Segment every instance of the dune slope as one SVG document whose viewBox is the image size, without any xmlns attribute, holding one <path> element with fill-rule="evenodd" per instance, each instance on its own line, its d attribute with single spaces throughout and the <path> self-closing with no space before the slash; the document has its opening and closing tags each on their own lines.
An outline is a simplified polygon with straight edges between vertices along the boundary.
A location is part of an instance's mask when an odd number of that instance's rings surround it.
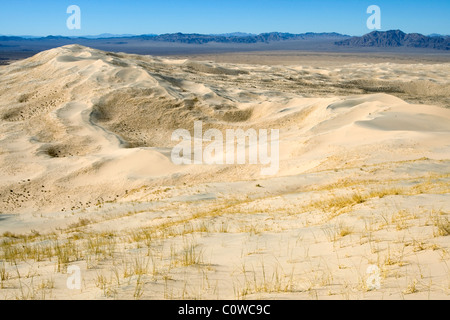
<svg viewBox="0 0 450 320">
<path fill-rule="evenodd" d="M 169 60 L 147 57 L 108 53 L 75 45 L 47 51 L 2 69 L 1 118 L 2 178 L 0 197 L 6 214 L 25 210 L 66 210 L 73 207 L 83 207 L 124 196 L 126 191 L 167 179 L 176 184 L 185 180 L 214 181 L 258 178 L 259 167 L 253 166 L 174 166 L 168 156 L 175 143 L 171 138 L 172 131 L 182 128 L 192 132 L 194 121 L 203 120 L 205 130 L 212 128 L 223 130 L 230 128 L 281 129 L 280 176 L 295 174 L 316 168 L 330 168 L 351 163 L 359 166 L 367 161 L 404 160 L 428 157 L 435 159 L 448 159 L 448 149 L 436 148 L 448 142 L 450 110 L 428 106 L 410 105 L 397 98 L 384 94 L 378 94 L 350 97 L 304 98 L 301 91 L 285 93 L 263 85 L 270 81 L 271 73 L 282 73 L 275 68 L 227 65 L 220 66 L 209 63 Z M 240 87 L 240 83 L 260 78 L 260 85 L 250 90 Z M 51 203 L 53 198 L 61 198 L 55 203 Z M 78 199 L 68 198 L 76 194 Z"/>
<path fill-rule="evenodd" d="M 450 109 L 432 105 L 412 104 L 390 94 L 311 94 L 304 85 L 320 89 L 343 77 L 369 81 L 398 74 L 405 85 L 434 82 L 438 95 L 447 96 L 450 66 L 446 64 L 407 68 L 403 65 L 348 65 L 338 69 L 326 68 L 222 64 L 103 52 L 77 45 L 71 45 L 43 52 L 31 58 L 0 68 L 0 232 L 3 236 L 3 259 L 11 276 L 2 282 L 4 298 L 17 298 L 17 278 L 11 275 L 15 259 L 23 260 L 23 268 L 39 265 L 39 277 L 54 279 L 53 297 L 88 298 L 259 298 L 352 297 L 357 298 L 437 297 L 448 298 L 448 209 L 450 205 Z M 169 156 L 177 142 L 170 139 L 176 129 L 186 129 L 193 135 L 195 121 L 203 122 L 203 130 L 252 129 L 279 129 L 279 171 L 273 176 L 261 176 L 265 164 L 223 165 L 175 165 Z M 80 265 L 87 278 L 82 291 L 71 291 L 64 288 L 65 270 L 70 263 Z M 33 250 L 11 251 L 11 246 L 27 247 L 39 242 L 38 248 L 58 244 L 81 246 L 66 254 L 64 262 L 56 258 L 61 248 L 44 250 L 37 259 Z M 383 272 L 383 290 L 367 290 L 365 267 L 376 264 Z M 119 267 L 121 275 L 102 286 L 92 269 L 111 270 L 111 266 Z M 136 280 L 127 268 L 137 262 L 145 259 L 147 268 Z M 205 276 L 210 272 L 216 286 L 205 286 Z M 261 278 L 261 268 L 272 274 L 271 282 Z M 94 254 L 92 240 L 96 238 L 99 251 Z M 420 282 L 412 289 L 411 274 Z M 49 294 L 45 286 L 39 294 Z M 54 274 L 55 260 L 59 270 Z"/>
</svg>

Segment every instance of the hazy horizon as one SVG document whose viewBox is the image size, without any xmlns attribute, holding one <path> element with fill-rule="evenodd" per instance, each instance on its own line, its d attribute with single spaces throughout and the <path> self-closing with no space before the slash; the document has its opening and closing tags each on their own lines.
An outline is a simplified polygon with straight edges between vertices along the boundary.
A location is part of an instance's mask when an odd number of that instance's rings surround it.
<svg viewBox="0 0 450 320">
<path fill-rule="evenodd" d="M 416 0 L 405 2 L 383 0 L 375 1 L 365 1 L 350 0 L 337 2 L 329 0 L 319 1 L 296 1 L 288 0 L 274 1 L 270 0 L 258 1 L 253 0 L 245 1 L 210 2 L 198 0 L 188 2 L 176 0 L 159 3 L 152 1 L 134 1 L 132 5 L 124 1 L 109 2 L 102 0 L 93 3 L 85 0 L 57 2 L 48 0 L 37 2 L 21 0 L 2 4 L 0 15 L 0 33 L 4 35 L 43 37 L 50 35 L 57 35 L 75 37 L 98 35 L 107 33 L 121 35 L 165 34 L 176 33 L 220 34 L 237 32 L 257 34 L 272 32 L 285 32 L 297 34 L 312 32 L 316 33 L 329 32 L 358 36 L 371 32 L 366 25 L 366 21 L 370 15 L 366 12 L 369 5 L 378 5 L 381 9 L 381 31 L 400 29 L 406 33 L 437 34 L 450 35 L 450 22 L 447 17 L 450 10 L 450 2 L 438 0 L 426 2 Z M 81 10 L 81 30 L 69 30 L 66 25 L 66 20 L 71 15 L 66 12 L 69 5 L 78 5 Z"/>
<path fill-rule="evenodd" d="M 178 33 L 187 35 L 194 34 L 210 36 L 234 36 L 238 34 L 243 34 L 239 37 L 254 36 L 264 34 L 277 33 L 300 34 L 309 34 L 307 33 L 318 34 L 335 33 L 344 36 L 357 37 L 365 35 L 365 34 L 345 34 L 340 33 L 332 31 L 324 32 L 305 32 L 299 33 L 274 31 L 261 33 L 249 33 L 237 31 L 236 32 L 214 33 L 186 33 L 182 32 L 166 33 L 156 34 L 152 33 L 136 34 L 114 34 L 110 33 L 92 34 L 79 35 L 73 36 L 57 34 L 50 34 L 39 36 L 30 35 L 22 34 L 15 35 L 11 34 L 0 34 L 0 36 L 11 37 L 18 37 L 26 39 L 35 39 L 49 37 L 56 37 L 79 38 L 89 38 L 93 39 L 110 38 L 124 38 L 129 37 L 152 36 L 159 36 L 169 34 L 178 34 Z M 450 36 L 450 34 L 434 33 L 424 34 L 422 35 L 429 36 L 441 36 L 446 37 Z M 385 32 L 390 31 L 394 31 L 394 29 L 390 30 L 369 30 L 366 34 L 370 33 L 376 31 Z M 395 29 L 398 30 L 405 32 L 399 29 Z"/>
</svg>

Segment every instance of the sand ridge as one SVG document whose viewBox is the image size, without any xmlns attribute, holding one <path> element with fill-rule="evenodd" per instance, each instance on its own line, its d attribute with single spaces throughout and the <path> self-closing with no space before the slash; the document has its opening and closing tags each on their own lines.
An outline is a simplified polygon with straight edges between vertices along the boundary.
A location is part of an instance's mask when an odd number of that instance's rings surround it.
<svg viewBox="0 0 450 320">
<path fill-rule="evenodd" d="M 1 271 L 0 295 L 5 298 L 108 298 L 287 298 L 449 298 L 448 216 L 450 185 L 450 109 L 443 107 L 448 99 L 449 65 L 360 64 L 326 67 L 218 63 L 104 52 L 75 44 L 39 53 L 33 57 L 0 68 L 0 197 Z M 173 131 L 182 128 L 193 132 L 194 122 L 202 121 L 204 129 L 280 129 L 280 167 L 277 175 L 266 177 L 260 175 L 262 165 L 174 165 L 170 157 Z M 436 106 L 415 101 L 408 103 L 397 94 L 384 89 L 364 94 L 339 82 L 344 78 L 361 82 L 393 81 L 418 93 L 427 92 L 427 99 L 440 102 Z M 67 267 L 72 264 L 82 268 L 84 279 L 82 291 L 69 291 L 65 285 Z M 375 265 L 380 269 L 383 287 L 377 291 L 366 287 L 366 268 Z M 33 279 L 43 281 L 39 288 L 33 288 Z M 24 282 L 30 291 L 17 290 Z"/>
<path fill-rule="evenodd" d="M 169 139 L 173 131 L 182 127 L 192 131 L 194 121 L 201 120 L 206 128 L 281 129 L 281 167 L 279 174 L 298 174 L 320 162 L 325 167 L 327 158 L 342 158 L 340 165 L 350 161 L 361 162 L 370 157 L 376 157 L 372 151 L 364 152 L 361 147 L 381 143 L 400 144 L 407 152 L 401 159 L 413 159 L 422 156 L 438 159 L 448 158 L 448 149 L 428 150 L 426 143 L 434 132 L 439 142 L 448 139 L 450 113 L 448 109 L 408 104 L 397 98 L 383 93 L 349 97 L 307 98 L 299 91 L 289 92 L 277 91 L 268 80 L 276 74 L 286 71 L 281 67 L 222 65 L 181 60 L 170 60 L 153 57 L 108 53 L 76 45 L 71 45 L 43 52 L 31 58 L 2 68 L 2 145 L 4 166 L 15 169 L 3 172 L 1 198 L 6 213 L 34 210 L 63 210 L 72 207 L 73 200 L 58 201 L 59 208 L 47 202 L 48 194 L 44 197 L 29 195 L 25 199 L 15 200 L 10 191 L 18 181 L 30 179 L 27 190 L 34 194 L 41 192 L 42 185 L 47 185 L 47 192 L 66 193 L 65 200 L 73 193 L 74 188 L 92 190 L 83 203 L 96 203 L 100 199 L 126 195 L 125 191 L 177 174 L 179 182 L 188 174 L 191 181 L 198 173 L 204 181 L 208 175 L 212 180 L 258 178 L 256 166 L 234 167 L 207 166 L 199 167 L 173 165 L 168 156 L 175 143 Z M 259 84 L 250 90 L 240 87 L 239 83 L 247 78 L 258 78 L 264 76 Z M 385 148 L 377 150 L 381 159 L 395 159 L 395 154 Z M 344 147 L 346 154 L 355 150 L 354 159 L 343 158 L 341 151 Z M 360 65 L 353 65 L 356 74 L 361 76 Z M 316 75 L 319 79 L 324 71 L 317 70 Z M 297 165 L 297 171 L 290 166 L 294 161 Z M 95 181 L 94 185 L 86 184 L 82 181 Z M 114 182 L 114 191 L 106 187 Z"/>
</svg>

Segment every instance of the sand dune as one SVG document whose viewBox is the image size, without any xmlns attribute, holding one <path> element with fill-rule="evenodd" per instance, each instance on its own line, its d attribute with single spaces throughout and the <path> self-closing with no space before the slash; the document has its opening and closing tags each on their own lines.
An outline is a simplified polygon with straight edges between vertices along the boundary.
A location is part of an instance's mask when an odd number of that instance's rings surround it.
<svg viewBox="0 0 450 320">
<path fill-rule="evenodd" d="M 327 81 L 345 78 L 361 81 L 386 80 L 392 77 L 406 85 L 412 81 L 434 81 L 437 96 L 448 97 L 450 65 L 422 65 L 409 70 L 405 65 L 381 64 L 373 66 L 356 64 L 326 69 L 291 66 L 275 66 L 222 64 L 103 52 L 77 45 L 71 45 L 43 52 L 31 58 L 0 68 L 0 161 L 2 169 L 0 176 L 0 232 L 28 233 L 31 229 L 42 234 L 87 226 L 89 232 L 123 232 L 137 228 L 159 230 L 156 226 L 176 220 L 181 225 L 202 219 L 212 226 L 213 240 L 197 239 L 204 247 L 223 254 L 210 259 L 224 268 L 216 271 L 215 277 L 221 284 L 240 262 L 236 254 L 247 234 L 265 238 L 249 239 L 248 246 L 265 242 L 264 254 L 271 254 L 285 234 L 288 244 L 301 234 L 306 242 L 292 247 L 296 255 L 307 246 L 315 246 L 310 254 L 325 257 L 334 255 L 330 246 L 315 244 L 306 229 L 314 232 L 338 225 L 334 219 L 344 213 L 344 223 L 359 226 L 379 210 L 394 215 L 403 210 L 419 215 L 426 211 L 447 214 L 449 209 L 450 109 L 429 105 L 408 103 L 396 96 L 384 93 L 353 95 L 321 94 L 314 98 L 305 88 L 305 81 L 311 87 L 327 86 Z M 170 140 L 174 130 L 186 129 L 193 133 L 194 121 L 202 121 L 205 129 L 280 129 L 280 168 L 276 176 L 266 177 L 260 175 L 262 165 L 174 165 L 169 155 L 176 142 Z M 435 287 L 429 290 L 439 298 L 447 296 L 450 288 L 440 289 L 447 280 L 441 269 L 448 257 L 448 235 L 436 239 L 436 252 L 442 252 L 442 260 L 431 263 L 438 269 Z M 374 192 L 387 188 L 403 190 L 348 203 L 339 210 L 336 197 Z M 308 297 L 312 292 L 301 287 L 283 294 L 280 290 L 250 292 L 249 297 L 269 296 Z M 104 296 L 90 284 L 81 292 L 66 292 L 60 282 L 56 285 L 64 297 L 84 298 Z M 322 279 L 323 285 L 313 284 L 315 294 L 322 297 L 333 290 L 332 284 Z M 215 226 L 230 222 L 235 224 L 228 239 Z M 364 257 L 366 250 L 347 243 L 355 249 L 341 255 Z M 224 283 L 220 297 L 231 297 L 234 289 Z M 148 298 L 161 297 L 161 292 L 148 281 L 151 289 Z M 398 196 L 396 213 L 384 198 Z M 129 297 L 131 292 L 119 284 L 117 293 Z M 306 269 L 300 265 L 300 273 L 291 275 L 302 278 Z M 352 281 L 350 273 L 342 276 L 342 281 Z M 386 250 L 384 239 L 379 245 L 379 252 Z M 296 211 L 310 213 L 296 219 Z M 314 268 L 323 275 L 325 271 L 320 264 Z M 280 267 L 285 269 L 294 262 L 283 262 Z M 393 291 L 394 298 L 401 295 L 402 290 Z M 392 285 L 399 284 L 390 278 L 385 281 Z M 418 187 L 429 180 L 431 186 Z M 215 296 L 210 291 L 200 297 Z M 81 258 L 70 261 L 80 264 Z M 385 289 L 383 297 L 390 297 Z M 88 221 L 74 227 L 80 221 Z"/>
</svg>

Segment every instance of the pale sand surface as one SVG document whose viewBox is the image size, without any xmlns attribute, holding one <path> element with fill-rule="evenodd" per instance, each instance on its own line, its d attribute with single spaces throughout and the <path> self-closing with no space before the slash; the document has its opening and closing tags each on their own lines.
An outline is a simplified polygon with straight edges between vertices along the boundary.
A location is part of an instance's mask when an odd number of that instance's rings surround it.
<svg viewBox="0 0 450 320">
<path fill-rule="evenodd" d="M 401 299 L 449 299 L 450 287 L 450 108 L 450 62 L 407 63 L 380 61 L 350 61 L 324 64 L 310 63 L 219 62 L 107 53 L 76 45 L 54 49 L 0 68 L 0 281 L 0 299 Z M 196 120 L 202 120 L 205 129 L 280 129 L 280 168 L 276 176 L 260 175 L 262 165 L 174 165 L 170 159 L 172 131 L 181 128 L 191 130 Z M 79 265 L 83 282 L 79 290 L 67 289 L 67 267 Z M 379 268 L 380 288 L 371 290 L 366 272 L 371 265 Z"/>
</svg>

